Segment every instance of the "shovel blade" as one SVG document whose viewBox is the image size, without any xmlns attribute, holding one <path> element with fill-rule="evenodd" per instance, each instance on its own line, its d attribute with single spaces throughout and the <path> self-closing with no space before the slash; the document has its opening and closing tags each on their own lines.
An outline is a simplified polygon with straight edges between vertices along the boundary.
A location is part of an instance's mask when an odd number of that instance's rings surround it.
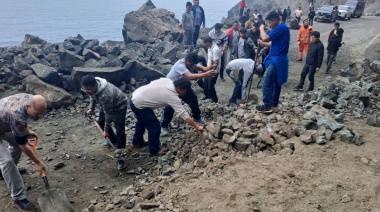
<svg viewBox="0 0 380 212">
<path fill-rule="evenodd" d="M 65 193 L 57 189 L 49 189 L 41 194 L 38 198 L 38 202 L 40 206 L 41 212 L 75 212 L 74 208 L 66 196 Z"/>
</svg>

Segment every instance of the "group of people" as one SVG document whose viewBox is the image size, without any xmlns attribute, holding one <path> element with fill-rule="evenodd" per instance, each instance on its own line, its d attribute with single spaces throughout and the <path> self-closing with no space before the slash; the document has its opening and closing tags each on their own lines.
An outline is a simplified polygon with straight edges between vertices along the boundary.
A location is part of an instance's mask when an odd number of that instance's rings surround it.
<svg viewBox="0 0 380 212">
<path fill-rule="evenodd" d="M 127 108 L 131 109 L 136 116 L 135 130 L 132 140 L 132 145 L 137 148 L 148 147 L 149 153 L 154 156 L 164 155 L 168 150 L 160 144 L 160 136 L 167 136 L 170 132 L 169 127 L 175 113 L 188 124 L 200 132 L 204 131 L 205 120 L 202 118 L 197 96 L 193 90 L 191 80 L 198 81 L 203 88 L 205 95 L 203 99 L 210 99 L 214 102 L 219 102 L 215 86 L 218 77 L 224 81 L 224 70 L 236 85 L 229 100 L 229 106 L 236 106 L 237 99 L 241 99 L 243 104 L 247 102 L 247 93 L 249 81 L 254 74 L 263 75 L 255 58 L 260 55 L 264 57 L 262 63 L 266 71 L 262 86 L 263 104 L 256 107 L 257 111 L 263 113 L 271 113 L 274 107 L 278 107 L 282 84 L 287 83 L 289 63 L 288 53 L 290 42 L 290 32 L 278 11 L 272 11 L 265 18 L 271 31 L 265 30 L 265 23 L 260 14 L 249 20 L 240 29 L 238 21 L 226 32 L 222 29 L 222 25 L 217 23 L 207 37 L 203 39 L 203 44 L 207 49 L 207 59 L 193 52 L 188 53 L 184 58 L 178 60 L 172 67 L 166 77 L 155 80 L 135 90 L 130 98 L 118 88 L 105 79 L 88 75 L 83 77 L 81 81 L 81 90 L 91 97 L 87 115 L 94 115 L 96 104 L 100 105 L 99 117 L 97 121 L 103 130 L 103 135 L 116 145 L 117 150 L 126 148 L 125 119 Z M 36 164 L 36 169 L 42 174 L 45 170 L 45 166 L 28 143 L 29 137 L 38 140 L 38 135 L 29 129 L 27 123 L 28 117 L 37 119 L 44 115 L 46 108 L 46 100 L 42 96 L 21 93 L 7 97 L 0 100 L 0 167 L 2 175 L 11 192 L 15 207 L 21 210 L 31 210 L 36 207 L 26 198 L 24 184 L 17 166 L 22 151 Z M 323 59 L 324 47 L 320 39 L 320 33 L 310 26 L 307 18 L 304 18 L 298 38 L 300 46 L 300 54 L 298 60 L 302 61 L 303 52 L 307 52 L 306 62 L 301 74 L 301 79 L 295 90 L 302 90 L 306 76 L 309 73 L 310 86 L 308 90 L 314 90 L 314 75 L 321 67 Z M 199 5 L 199 0 L 194 0 L 194 5 L 186 4 L 186 13 L 183 17 L 183 23 L 189 18 L 189 11 L 197 15 L 194 22 L 192 34 L 190 30 L 191 25 L 183 24 L 185 34 L 194 37 L 189 41 L 195 43 L 198 35 L 199 27 L 204 24 L 204 11 Z M 327 73 L 329 72 L 338 50 L 342 43 L 342 37 L 344 30 L 339 27 L 339 23 L 335 23 L 335 29 L 331 31 L 328 42 Z M 117 160 L 116 167 L 120 171 L 126 168 L 125 160 Z M 156 117 L 154 110 L 163 108 L 161 120 Z M 191 111 L 191 117 L 182 104 L 182 101 L 188 105 Z M 145 129 L 148 131 L 148 141 L 144 140 Z M 101 147 L 108 147 L 112 146 L 106 141 Z M 9 143 L 9 148 L 4 145 L 3 140 Z"/>
</svg>

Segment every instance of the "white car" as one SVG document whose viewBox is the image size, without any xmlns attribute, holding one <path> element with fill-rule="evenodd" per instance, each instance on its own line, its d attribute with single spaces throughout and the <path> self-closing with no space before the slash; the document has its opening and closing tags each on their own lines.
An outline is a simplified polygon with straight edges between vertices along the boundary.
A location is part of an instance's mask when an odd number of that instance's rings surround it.
<svg viewBox="0 0 380 212">
<path fill-rule="evenodd" d="M 380 9 L 375 12 L 375 16 L 380 16 Z"/>
<path fill-rule="evenodd" d="M 349 20 L 351 19 L 353 10 L 352 9 L 352 8 L 346 5 L 338 5 L 338 18 L 341 19 L 345 20 L 347 18 Z"/>
</svg>

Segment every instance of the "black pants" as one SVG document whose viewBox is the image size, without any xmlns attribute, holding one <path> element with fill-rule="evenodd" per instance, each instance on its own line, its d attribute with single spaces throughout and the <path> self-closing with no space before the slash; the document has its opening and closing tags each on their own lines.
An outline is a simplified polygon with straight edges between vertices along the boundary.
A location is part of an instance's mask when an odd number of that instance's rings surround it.
<svg viewBox="0 0 380 212">
<path fill-rule="evenodd" d="M 188 104 L 192 112 L 193 118 L 193 119 L 198 120 L 201 118 L 199 106 L 197 97 L 193 90 L 191 89 L 190 89 L 186 92 L 185 96 L 179 97 L 187 104 Z M 167 128 L 172 119 L 174 114 L 174 110 L 172 107 L 168 106 L 164 108 L 164 110 L 163 119 L 161 123 L 161 127 Z"/>
<path fill-rule="evenodd" d="M 227 53 L 224 52 L 220 59 L 221 60 L 220 63 L 220 71 L 219 69 L 220 75 L 220 79 L 224 79 L 224 75 L 223 77 L 224 73 L 225 58 L 225 54 Z"/>
<path fill-rule="evenodd" d="M 115 130 L 116 128 L 116 135 L 112 129 L 111 127 L 109 131 L 108 130 L 109 135 L 109 139 L 110 139 L 112 143 L 116 143 L 117 145 L 117 149 L 120 149 L 125 148 L 126 144 L 125 123 L 126 112 L 127 108 L 124 109 L 120 110 L 114 110 L 112 114 L 112 120 L 114 124 Z M 101 128 L 104 129 L 105 121 L 105 115 L 103 110 L 101 110 L 99 116 L 98 122 Z"/>
<path fill-rule="evenodd" d="M 303 88 L 304 82 L 306 78 L 307 74 L 308 75 L 310 76 L 308 77 L 310 82 L 309 86 L 309 90 L 313 90 L 314 88 L 314 76 L 316 72 L 316 67 L 315 65 L 311 65 L 305 64 L 301 73 L 300 81 L 299 86 L 299 87 Z"/>
<path fill-rule="evenodd" d="M 296 17 L 296 19 L 298 20 L 298 24 L 300 22 L 300 18 L 302 17 Z"/>
<path fill-rule="evenodd" d="M 312 26 L 313 26 L 314 16 L 310 17 L 309 15 L 308 19 L 309 17 L 309 25 Z"/>
<path fill-rule="evenodd" d="M 216 74 L 216 76 L 204 79 L 204 91 L 206 98 L 208 98 L 212 99 L 213 102 L 218 102 L 218 99 L 217 94 L 215 88 L 215 86 L 217 79 L 218 76 Z M 201 81 L 200 79 L 199 81 Z"/>
<path fill-rule="evenodd" d="M 199 36 L 200 30 L 200 25 L 195 25 L 195 30 L 193 34 L 193 43 L 195 47 L 197 45 L 197 41 Z"/>
</svg>

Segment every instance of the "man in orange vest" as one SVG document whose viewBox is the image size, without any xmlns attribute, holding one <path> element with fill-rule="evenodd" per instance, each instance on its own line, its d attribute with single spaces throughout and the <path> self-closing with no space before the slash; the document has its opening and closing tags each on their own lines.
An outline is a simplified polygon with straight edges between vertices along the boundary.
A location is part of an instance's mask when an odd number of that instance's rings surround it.
<svg viewBox="0 0 380 212">
<path fill-rule="evenodd" d="M 298 34 L 297 39 L 299 46 L 299 55 L 297 61 L 302 61 L 303 55 L 303 53 L 307 54 L 310 42 L 311 42 L 311 38 L 310 40 L 311 35 L 314 31 L 314 29 L 313 27 L 309 25 L 308 18 L 307 19 L 306 17 L 302 19 L 303 26 L 300 27 Z"/>
</svg>

